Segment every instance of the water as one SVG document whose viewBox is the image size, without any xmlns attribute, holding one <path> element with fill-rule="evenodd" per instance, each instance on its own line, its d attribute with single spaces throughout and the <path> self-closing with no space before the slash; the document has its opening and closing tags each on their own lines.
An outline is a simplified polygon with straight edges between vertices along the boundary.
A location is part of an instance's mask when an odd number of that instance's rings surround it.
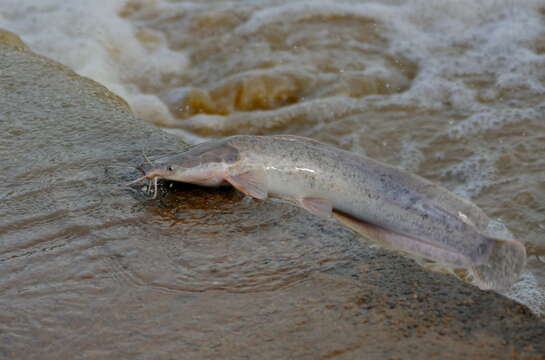
<svg viewBox="0 0 545 360">
<path fill-rule="evenodd" d="M 443 185 L 476 203 L 526 245 L 529 256 L 528 270 L 507 295 L 531 307 L 537 313 L 545 312 L 545 262 L 545 236 L 545 122 L 542 115 L 545 109 L 545 3 L 541 1 L 241 1 L 117 1 L 3 0 L 0 9 L 0 26 L 16 33 L 35 51 L 60 62 L 102 84 L 126 100 L 138 117 L 192 142 L 239 133 L 263 134 L 290 133 L 308 136 L 400 166 Z M 160 231 L 157 248 L 133 243 L 130 248 L 114 248 L 130 244 L 121 242 L 103 253 L 83 253 L 88 268 L 67 276 L 64 282 L 111 271 L 115 281 L 141 286 L 154 286 L 161 291 L 257 291 L 290 287 L 317 270 L 323 271 L 347 258 L 347 248 L 321 241 L 298 240 L 297 236 L 278 234 L 266 224 L 292 214 L 274 204 L 263 204 L 258 217 L 245 224 L 229 217 L 231 209 L 251 213 L 252 206 L 240 208 L 238 194 L 194 189 L 196 198 L 209 197 L 210 204 L 178 204 L 175 197 L 166 198 L 167 205 L 128 222 L 144 222 L 144 233 Z M 26 245 L 35 252 L 62 247 L 73 235 L 55 233 L 58 223 L 73 226 L 62 211 L 50 219 L 50 211 L 80 195 L 74 190 L 38 201 L 24 194 L 37 190 L 31 185 L 22 185 L 20 189 L 3 197 L 19 196 L 2 221 L 15 223 L 9 238 L 10 249 L 24 257 Z M 226 233 L 237 232 L 246 225 L 248 233 L 270 231 L 270 238 L 285 240 L 272 243 L 265 238 L 256 249 L 255 236 L 240 240 L 236 246 L 220 241 Z M 55 154 L 59 158 L 23 156 L 28 163 L 57 164 L 65 149 Z M 69 181 L 86 183 L 90 175 L 75 164 Z M 188 230 L 184 243 L 170 243 L 176 225 Z M 46 204 L 45 218 L 26 219 L 26 212 Z M 29 310 L 34 295 L 44 290 L 28 277 Z M 36 235 L 58 237 L 57 242 L 41 249 Z M 85 214 L 99 206 L 91 201 L 74 209 L 60 208 Z M 44 165 L 43 180 L 61 181 Z M 52 140 L 35 136 L 28 140 L 38 146 Z M 28 231 L 28 243 L 20 249 L 15 244 Z M 142 151 L 142 146 L 133 146 L 131 155 Z M 20 179 L 27 180 L 36 174 L 31 171 Z M 210 242 L 201 243 L 204 234 Z"/>
</svg>

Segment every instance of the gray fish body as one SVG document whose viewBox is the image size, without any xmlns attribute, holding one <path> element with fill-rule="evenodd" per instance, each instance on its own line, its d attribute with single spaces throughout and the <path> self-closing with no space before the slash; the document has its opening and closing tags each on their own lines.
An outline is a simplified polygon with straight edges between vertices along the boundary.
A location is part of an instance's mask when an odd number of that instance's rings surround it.
<svg viewBox="0 0 545 360">
<path fill-rule="evenodd" d="M 317 215 L 328 218 L 334 218 L 368 238 L 390 248 L 454 267 L 468 269 L 481 288 L 506 288 L 517 278 L 525 265 L 526 255 L 524 246 L 516 240 L 492 238 L 485 234 L 489 219 L 484 212 L 470 202 L 418 176 L 410 174 L 403 170 L 354 153 L 341 150 L 314 140 L 291 135 L 263 136 L 238 135 L 197 145 L 182 153 L 157 160 L 140 180 L 161 178 L 210 186 L 217 186 L 227 182 L 252 197 L 262 199 L 272 196 L 290 200 Z"/>
<path fill-rule="evenodd" d="M 395 232 L 440 245 L 462 254 L 473 262 L 479 262 L 486 254 L 490 244 L 487 238 L 480 234 L 479 229 L 485 229 L 489 219 L 478 207 L 446 190 L 422 178 L 395 167 L 384 164 L 369 158 L 313 141 L 297 137 L 285 136 L 255 137 L 251 136 L 236 136 L 225 141 L 240 151 L 239 166 L 247 168 L 261 168 L 265 170 L 268 191 L 271 195 L 290 199 L 296 202 L 302 197 L 324 197 L 332 201 L 333 208 L 353 217 Z"/>
</svg>

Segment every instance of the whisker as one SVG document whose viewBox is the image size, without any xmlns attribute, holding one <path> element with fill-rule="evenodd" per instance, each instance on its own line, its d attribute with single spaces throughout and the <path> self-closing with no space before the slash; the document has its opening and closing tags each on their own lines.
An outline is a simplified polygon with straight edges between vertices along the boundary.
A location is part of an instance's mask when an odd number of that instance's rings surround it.
<svg viewBox="0 0 545 360">
<path fill-rule="evenodd" d="M 128 183 L 124 184 L 124 186 L 130 186 L 134 184 L 138 183 L 148 178 L 147 177 L 146 175 L 143 176 L 135 180 Z"/>
<path fill-rule="evenodd" d="M 142 156 L 144 157 L 145 161 L 151 165 L 153 164 L 146 154 L 145 153 L 145 146 L 142 150 Z"/>
<path fill-rule="evenodd" d="M 134 169 L 139 170 L 138 168 L 134 166 L 118 164 L 119 165 L 107 165 L 104 167 L 109 167 L 126 168 L 130 168 Z"/>
<path fill-rule="evenodd" d="M 154 180 L 154 194 L 153 198 L 155 199 L 157 196 L 158 187 L 157 186 L 158 181 L 158 177 L 155 177 Z"/>
</svg>

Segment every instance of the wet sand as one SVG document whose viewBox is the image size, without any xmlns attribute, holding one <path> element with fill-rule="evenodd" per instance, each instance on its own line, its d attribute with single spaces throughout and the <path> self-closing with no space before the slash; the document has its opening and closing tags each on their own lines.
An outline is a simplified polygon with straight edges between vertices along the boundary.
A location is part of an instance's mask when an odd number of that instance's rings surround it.
<svg viewBox="0 0 545 360">
<path fill-rule="evenodd" d="M 285 203 L 249 201 L 231 188 L 209 189 L 180 185 L 162 187 L 159 199 L 149 199 L 141 190 L 118 187 L 138 175 L 136 171 L 108 165 L 141 162 L 143 150 L 152 157 L 183 149 L 184 144 L 135 118 L 122 100 L 100 85 L 79 76 L 67 68 L 14 44 L 14 37 L 0 36 L 0 129 L 4 135 L 0 141 L 1 180 L 0 191 L 0 357 L 8 359 L 194 359 L 239 358 L 341 359 L 462 358 L 543 359 L 545 355 L 545 324 L 525 307 L 494 293 L 481 291 L 450 276 L 426 272 L 412 261 L 370 246 L 349 230 L 321 220 Z"/>
</svg>

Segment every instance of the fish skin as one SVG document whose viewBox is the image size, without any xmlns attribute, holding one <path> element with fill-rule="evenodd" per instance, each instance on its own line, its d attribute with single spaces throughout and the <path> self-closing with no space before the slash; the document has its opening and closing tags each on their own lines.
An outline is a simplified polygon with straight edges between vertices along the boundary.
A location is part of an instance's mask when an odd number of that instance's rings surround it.
<svg viewBox="0 0 545 360">
<path fill-rule="evenodd" d="M 515 260 L 510 269 L 504 267 L 502 277 L 510 279 L 493 279 L 499 276 L 488 263 L 490 257 L 498 258 L 498 241 L 505 241 L 487 236 L 486 231 L 489 219 L 482 210 L 470 202 L 423 178 L 396 167 L 307 138 L 290 135 L 259 136 L 237 135 L 200 144 L 182 153 L 159 160 L 146 174 L 147 178 L 158 177 L 178 181 L 190 182 L 207 186 L 217 186 L 227 181 L 243 192 L 260 199 L 272 196 L 289 200 L 320 216 L 335 218 L 345 215 L 352 220 L 341 222 L 375 241 L 386 240 L 392 246 L 397 241 L 416 241 L 406 248 L 416 255 L 457 267 L 480 269 L 475 271 L 484 288 L 505 287 L 518 276 L 525 264 L 525 247 L 516 240 L 505 240 L 511 248 L 503 252 L 520 258 Z M 377 228 L 371 231 L 353 222 L 354 220 Z M 397 234 L 397 237 L 388 237 L 388 233 Z"/>
<path fill-rule="evenodd" d="M 477 230 L 477 226 L 483 227 L 488 218 L 479 208 L 442 188 L 420 177 L 410 174 L 403 170 L 351 152 L 341 150 L 315 141 L 293 136 L 274 136 L 266 137 L 240 136 L 227 141 L 239 150 L 244 168 L 265 168 L 268 192 L 272 195 L 295 200 L 307 197 L 323 197 L 332 201 L 333 208 L 353 217 L 400 234 L 427 240 L 465 255 L 472 264 L 484 261 L 490 246 L 489 241 Z"/>
</svg>

